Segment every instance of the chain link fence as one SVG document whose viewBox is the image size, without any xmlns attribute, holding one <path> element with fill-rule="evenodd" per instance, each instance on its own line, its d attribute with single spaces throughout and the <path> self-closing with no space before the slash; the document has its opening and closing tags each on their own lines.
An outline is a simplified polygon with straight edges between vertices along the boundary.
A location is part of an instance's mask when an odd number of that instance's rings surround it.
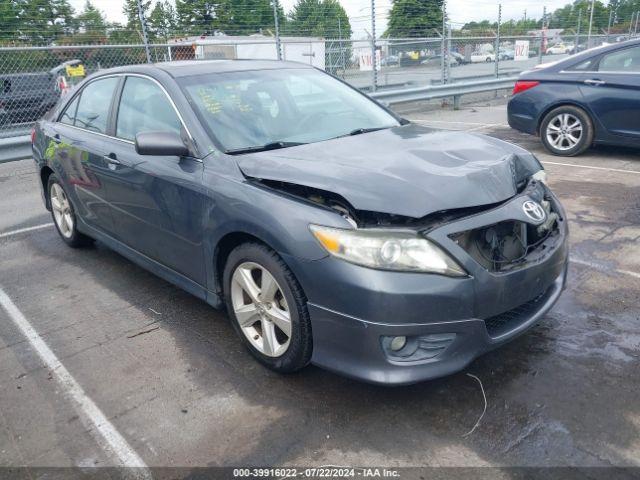
<svg viewBox="0 0 640 480">
<path fill-rule="evenodd" d="M 337 15 L 337 24 L 332 27 L 323 24 L 321 18 L 294 28 L 295 12 L 284 13 L 276 0 L 262 14 L 260 33 L 239 32 L 234 36 L 220 30 L 234 31 L 229 26 L 213 31 L 207 23 L 172 28 L 172 23 L 151 19 L 151 24 L 141 15 L 121 28 L 103 25 L 91 26 L 85 11 L 76 22 L 56 23 L 47 27 L 56 34 L 47 37 L 33 30 L 12 31 L 9 26 L 0 26 L 0 138 L 22 134 L 76 84 L 94 72 L 116 66 L 190 59 L 270 59 L 303 62 L 325 70 L 366 92 L 513 76 L 538 64 L 553 61 L 598 45 L 637 36 L 640 13 L 631 13 L 620 7 L 626 0 L 604 7 L 601 3 L 593 15 L 578 2 L 570 10 L 560 9 L 536 19 L 502 21 L 502 7 L 496 5 L 497 22 L 457 22 L 448 15 L 446 5 L 441 6 L 442 20 L 430 25 L 420 23 L 406 31 L 407 37 L 390 36 L 391 26 L 380 32 L 390 13 L 374 0 L 368 12 L 349 17 Z M 380 33 L 376 38 L 354 39 L 354 30 Z M 247 10 L 245 20 L 255 18 L 256 12 Z"/>
</svg>

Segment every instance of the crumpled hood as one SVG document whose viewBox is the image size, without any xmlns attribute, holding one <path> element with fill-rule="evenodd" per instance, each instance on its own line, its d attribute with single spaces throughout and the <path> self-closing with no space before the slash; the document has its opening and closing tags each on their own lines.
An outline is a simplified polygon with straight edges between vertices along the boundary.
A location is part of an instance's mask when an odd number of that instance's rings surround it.
<svg viewBox="0 0 640 480">
<path fill-rule="evenodd" d="M 486 205 L 506 200 L 517 193 L 517 184 L 543 168 L 531 153 L 519 147 L 484 135 L 432 129 L 412 124 L 386 130 L 284 149 L 237 156 L 237 162 L 244 175 L 259 179 L 279 181 L 311 187 L 335 193 L 344 197 L 355 209 L 420 218 L 437 211 Z"/>
</svg>

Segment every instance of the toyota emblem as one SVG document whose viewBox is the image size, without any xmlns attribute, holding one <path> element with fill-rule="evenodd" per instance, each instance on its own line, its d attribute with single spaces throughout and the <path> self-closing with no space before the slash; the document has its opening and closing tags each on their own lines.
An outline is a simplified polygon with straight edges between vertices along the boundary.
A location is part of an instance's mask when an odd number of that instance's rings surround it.
<svg viewBox="0 0 640 480">
<path fill-rule="evenodd" d="M 534 201 L 529 200 L 529 201 L 524 202 L 522 207 L 524 212 L 526 216 L 532 220 L 537 223 L 542 223 L 546 217 L 546 213 L 542 206 L 538 203 Z"/>
</svg>

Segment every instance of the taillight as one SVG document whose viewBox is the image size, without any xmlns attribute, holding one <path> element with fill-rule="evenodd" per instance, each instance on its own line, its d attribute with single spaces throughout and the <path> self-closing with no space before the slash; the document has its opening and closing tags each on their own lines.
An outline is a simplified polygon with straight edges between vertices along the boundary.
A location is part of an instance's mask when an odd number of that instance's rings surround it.
<svg viewBox="0 0 640 480">
<path fill-rule="evenodd" d="M 517 81 L 514 86 L 513 95 L 526 91 L 539 85 L 541 83 L 537 81 Z"/>
<path fill-rule="evenodd" d="M 35 143 L 36 131 L 35 126 L 31 131 L 31 144 L 33 145 Z"/>
</svg>

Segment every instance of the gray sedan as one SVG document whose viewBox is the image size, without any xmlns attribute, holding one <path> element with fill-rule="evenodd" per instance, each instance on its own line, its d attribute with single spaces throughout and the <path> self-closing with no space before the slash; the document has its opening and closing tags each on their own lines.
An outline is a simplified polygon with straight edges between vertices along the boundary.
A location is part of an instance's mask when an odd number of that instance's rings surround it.
<svg viewBox="0 0 640 480">
<path fill-rule="evenodd" d="M 403 120 L 365 95 L 321 71 L 296 63 L 260 61 L 196 61 L 126 67 L 101 71 L 82 83 L 34 127 L 33 146 L 45 206 L 50 210 L 62 241 L 74 249 L 97 241 L 218 308 L 226 308 L 241 341 L 259 362 L 280 373 L 294 372 L 311 363 L 366 381 L 387 384 L 407 384 L 459 371 L 479 355 L 510 340 L 535 325 L 556 302 L 564 286 L 567 268 L 567 220 L 561 205 L 547 185 L 543 167 L 532 154 L 516 146 L 482 135 L 429 129 Z"/>
</svg>

